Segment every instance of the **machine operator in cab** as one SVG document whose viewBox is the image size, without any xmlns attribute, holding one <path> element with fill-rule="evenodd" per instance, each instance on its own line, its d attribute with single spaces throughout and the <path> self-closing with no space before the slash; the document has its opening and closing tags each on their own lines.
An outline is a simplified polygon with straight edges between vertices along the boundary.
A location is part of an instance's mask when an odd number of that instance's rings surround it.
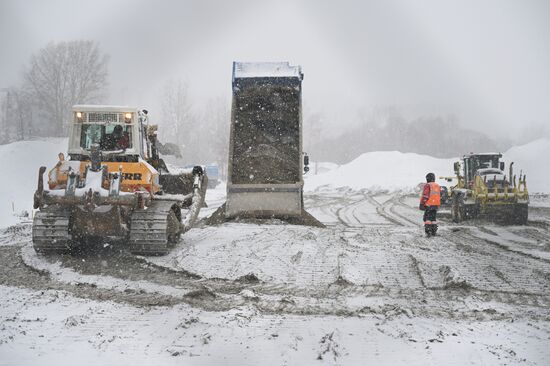
<svg viewBox="0 0 550 366">
<path fill-rule="evenodd" d="M 130 143 L 128 133 L 124 131 L 122 125 L 116 125 L 112 133 L 105 135 L 104 139 L 100 143 L 101 148 L 107 150 L 123 150 L 129 148 Z"/>
<path fill-rule="evenodd" d="M 435 181 L 435 173 L 427 173 L 426 178 L 427 183 L 424 186 L 420 201 L 419 209 L 424 211 L 424 215 L 423 217 L 425 232 L 428 237 L 436 235 L 437 230 L 438 228 L 436 218 L 438 209 L 441 202 L 440 196 L 441 188 Z"/>
</svg>

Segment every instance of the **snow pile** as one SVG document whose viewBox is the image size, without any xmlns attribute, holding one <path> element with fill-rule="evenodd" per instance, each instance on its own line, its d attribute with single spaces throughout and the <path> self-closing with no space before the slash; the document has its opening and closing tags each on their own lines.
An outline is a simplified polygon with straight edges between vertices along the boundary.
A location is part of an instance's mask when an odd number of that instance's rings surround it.
<svg viewBox="0 0 550 366">
<path fill-rule="evenodd" d="M 22 211 L 26 211 L 30 214 L 32 210 L 33 200 L 33 195 L 36 189 L 38 177 L 38 170 L 40 166 L 46 166 L 48 172 L 58 162 L 58 153 L 67 151 L 67 139 L 55 138 L 38 141 L 22 141 L 0 146 L 0 166 L 3 171 L 3 182 L 4 186 L 0 191 L 0 227 L 5 227 L 19 222 L 19 216 Z"/>
<path fill-rule="evenodd" d="M 330 162 L 310 162 L 309 168 L 310 168 L 308 175 L 313 175 L 322 174 L 327 172 L 338 168 L 339 166 L 338 164 Z"/>
<path fill-rule="evenodd" d="M 453 163 L 457 159 L 439 159 L 428 156 L 411 153 L 403 153 L 395 151 L 371 152 L 363 154 L 353 161 L 327 173 L 306 177 L 305 182 L 305 190 L 312 191 L 323 186 L 342 187 L 349 187 L 355 189 L 389 190 L 393 191 L 413 188 L 425 180 L 425 175 L 429 172 L 433 172 L 438 176 L 453 176 Z"/>
<path fill-rule="evenodd" d="M 311 176 L 305 175 L 305 190 L 312 191 L 324 186 L 328 186 L 336 188 L 347 187 L 354 189 L 391 190 L 409 190 L 425 180 L 425 175 L 429 172 L 434 172 L 437 177 L 444 176 L 454 176 L 453 165 L 460 158 L 444 159 L 434 158 L 430 156 L 411 153 L 403 153 L 395 151 L 373 152 L 366 153 L 349 163 L 322 174 Z M 505 173 L 508 174 L 508 162 L 513 161 L 515 174 L 519 176 L 520 170 L 527 174 L 527 185 L 530 192 L 550 193 L 550 139 L 540 139 L 524 145 L 514 147 L 503 154 L 503 160 L 507 163 Z M 457 183 L 454 179 L 452 184 L 440 179 L 439 184 L 448 186 Z"/>
<path fill-rule="evenodd" d="M 545 138 L 536 140 L 524 145 L 513 147 L 506 152 L 503 157 L 507 164 L 506 170 L 508 167 L 508 162 L 514 162 L 514 173 L 518 176 L 521 171 L 526 174 L 527 180 L 527 186 L 530 193 L 550 193 L 550 139 Z M 508 170 L 504 173 L 508 174 Z"/>
<path fill-rule="evenodd" d="M 286 62 L 234 62 L 234 78 L 246 78 L 269 77 L 292 77 L 301 78 L 301 66 L 293 66 Z"/>
</svg>

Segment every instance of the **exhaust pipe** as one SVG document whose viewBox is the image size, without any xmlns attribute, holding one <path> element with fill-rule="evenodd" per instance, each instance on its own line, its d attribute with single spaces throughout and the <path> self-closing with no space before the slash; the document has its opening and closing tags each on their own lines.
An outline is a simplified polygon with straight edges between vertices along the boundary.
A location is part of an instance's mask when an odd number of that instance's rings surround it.
<svg viewBox="0 0 550 366">
<path fill-rule="evenodd" d="M 95 172 L 99 171 L 101 167 L 101 154 L 100 149 L 98 144 L 92 144 L 91 147 L 90 157 L 91 163 L 91 170 Z"/>
<path fill-rule="evenodd" d="M 34 195 L 33 206 L 34 209 L 38 209 L 42 206 L 43 188 L 43 175 L 46 171 L 46 167 L 42 165 L 39 169 L 39 173 L 38 180 L 37 190 Z"/>
</svg>

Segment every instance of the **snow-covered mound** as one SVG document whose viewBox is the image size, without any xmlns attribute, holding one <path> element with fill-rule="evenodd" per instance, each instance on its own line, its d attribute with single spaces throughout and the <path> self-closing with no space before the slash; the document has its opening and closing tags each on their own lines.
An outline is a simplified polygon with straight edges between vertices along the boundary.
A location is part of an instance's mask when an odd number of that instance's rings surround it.
<svg viewBox="0 0 550 366">
<path fill-rule="evenodd" d="M 313 175 L 314 175 L 326 173 L 327 172 L 338 168 L 339 166 L 338 164 L 330 162 L 310 162 L 309 168 L 311 173 L 308 174 Z"/>
<path fill-rule="evenodd" d="M 311 191 L 323 186 L 330 186 L 335 188 L 344 187 L 359 189 L 409 190 L 425 180 L 426 172 L 433 172 L 438 176 L 453 176 L 453 164 L 459 158 L 447 159 L 439 159 L 428 156 L 411 153 L 403 153 L 394 151 L 386 152 L 371 152 L 363 154 L 353 161 L 338 168 L 322 174 L 310 176 L 306 175 L 305 189 Z M 506 163 L 514 161 L 515 174 L 519 175 L 520 170 L 527 174 L 527 185 L 531 193 L 539 192 L 550 193 L 550 139 L 540 139 L 530 143 L 512 148 L 503 154 Z M 451 185 L 447 182 L 440 181 L 440 184 Z"/>
<path fill-rule="evenodd" d="M 67 151 L 67 139 L 61 138 L 55 138 L 37 141 L 22 141 L 4 145 L 0 145 L 0 166 L 3 172 L 3 182 L 4 186 L 0 191 L 0 228 L 8 226 L 16 223 L 20 220 L 16 215 L 20 215 L 22 211 L 26 211 L 30 214 L 32 210 L 33 196 L 37 183 L 39 167 L 43 165 L 50 169 L 58 162 L 58 153 Z"/>
<path fill-rule="evenodd" d="M 305 190 L 314 190 L 322 186 L 343 187 L 349 187 L 354 189 L 395 190 L 411 189 L 421 182 L 425 181 L 425 175 L 429 172 L 433 172 L 438 176 L 453 176 L 453 163 L 457 159 L 440 159 L 413 153 L 403 153 L 395 151 L 386 152 L 371 152 L 363 154 L 351 162 L 326 173 L 307 177 L 305 181 Z"/>
<path fill-rule="evenodd" d="M 514 147 L 510 149 L 503 155 L 506 162 L 514 161 L 514 169 L 516 176 L 522 171 L 527 175 L 527 186 L 530 193 L 550 193 L 550 139 L 545 138 L 536 140 L 524 145 Z"/>
</svg>

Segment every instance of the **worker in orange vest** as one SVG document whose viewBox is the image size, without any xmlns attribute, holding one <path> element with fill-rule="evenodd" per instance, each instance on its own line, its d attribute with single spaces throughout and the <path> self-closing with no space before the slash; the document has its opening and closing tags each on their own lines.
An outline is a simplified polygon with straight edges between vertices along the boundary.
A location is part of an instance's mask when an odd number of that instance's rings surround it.
<svg viewBox="0 0 550 366">
<path fill-rule="evenodd" d="M 425 232 L 428 236 L 435 236 L 438 228 L 436 219 L 437 211 L 440 205 L 440 186 L 435 181 L 435 173 L 427 173 L 426 178 L 427 183 L 424 186 L 422 195 L 420 199 L 419 209 L 424 211 L 424 218 L 423 216 Z"/>
</svg>

